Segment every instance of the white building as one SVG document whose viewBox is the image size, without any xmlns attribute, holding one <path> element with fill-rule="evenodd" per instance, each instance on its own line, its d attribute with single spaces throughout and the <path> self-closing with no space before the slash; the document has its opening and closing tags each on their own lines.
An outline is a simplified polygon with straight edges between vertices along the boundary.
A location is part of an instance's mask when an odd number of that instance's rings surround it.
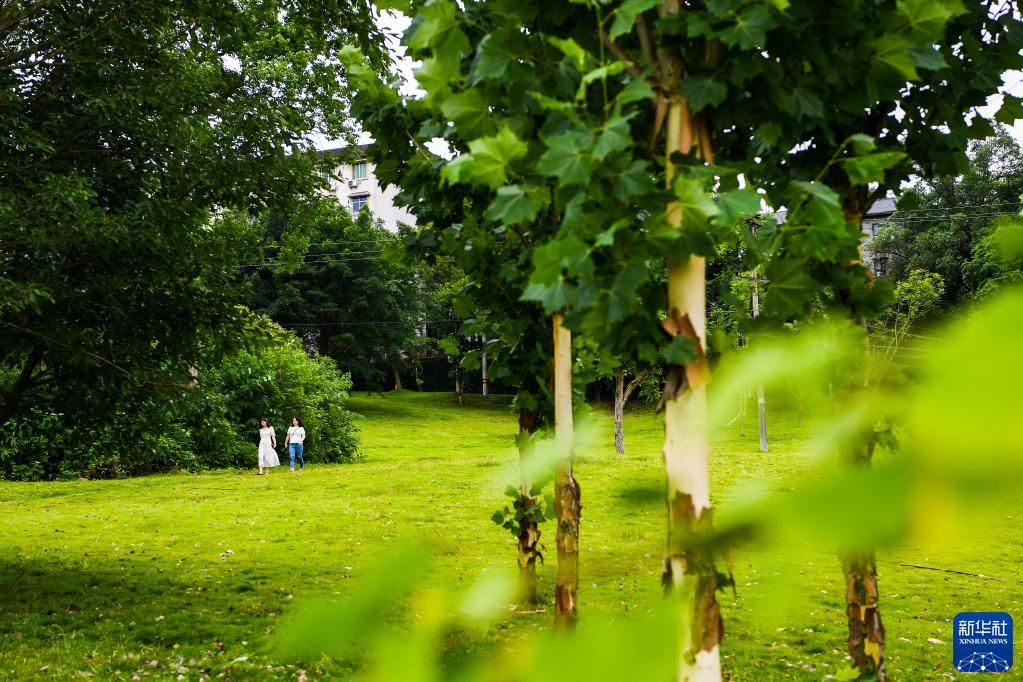
<svg viewBox="0 0 1023 682">
<path fill-rule="evenodd" d="M 415 226 L 415 216 L 393 203 L 398 190 L 394 186 L 385 189 L 380 186 L 374 174 L 374 164 L 368 162 L 365 156 L 366 145 L 358 145 L 361 159 L 353 163 L 341 163 L 324 171 L 324 179 L 328 181 L 330 186 L 328 193 L 356 215 L 364 206 L 370 210 L 375 218 L 380 221 L 386 229 L 397 232 L 399 223 Z M 333 148 L 320 151 L 321 158 L 328 158 L 340 155 L 346 148 Z"/>
<path fill-rule="evenodd" d="M 887 256 L 874 253 L 871 247 L 871 242 L 882 225 L 893 222 L 902 222 L 896 215 L 896 198 L 884 198 L 875 202 L 864 215 L 861 221 L 861 225 L 863 236 L 863 257 L 864 265 L 870 269 L 875 276 L 888 276 L 889 265 Z M 784 209 L 775 212 L 774 216 L 778 224 L 784 223 L 788 212 Z"/>
<path fill-rule="evenodd" d="M 883 198 L 873 204 L 863 217 L 861 224 L 864 235 L 864 261 L 876 276 L 885 276 L 889 274 L 889 259 L 887 255 L 877 253 L 871 248 L 873 240 L 881 226 L 892 222 L 902 222 L 898 217 L 893 217 L 896 211 L 896 200 L 892 198 Z"/>
</svg>

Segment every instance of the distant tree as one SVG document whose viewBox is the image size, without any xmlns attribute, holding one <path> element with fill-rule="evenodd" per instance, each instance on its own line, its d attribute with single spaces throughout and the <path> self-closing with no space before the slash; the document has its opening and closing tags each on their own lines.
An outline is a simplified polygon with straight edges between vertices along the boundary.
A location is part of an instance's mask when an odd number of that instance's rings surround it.
<svg viewBox="0 0 1023 682">
<path fill-rule="evenodd" d="M 994 137 L 971 143 L 968 154 L 968 163 L 960 173 L 919 181 L 903 194 L 899 207 L 905 207 L 903 219 L 882 227 L 871 245 L 873 251 L 888 258 L 890 277 L 896 281 L 908 278 L 914 270 L 925 270 L 940 275 L 945 284 L 942 302 L 945 307 L 953 307 L 986 295 L 1001 282 L 1015 280 L 1011 269 L 1007 271 L 989 239 L 999 215 L 1018 212 L 1023 191 L 1023 149 L 1004 127 Z"/>
<path fill-rule="evenodd" d="M 244 339 L 246 323 L 233 265 L 254 259 L 255 234 L 231 210 L 282 208 L 315 188 L 314 158 L 301 147 L 315 132 L 338 138 L 353 135 L 345 110 L 349 92 L 336 55 L 345 43 L 361 44 L 372 64 L 381 64 L 383 49 L 368 4 L 294 0 L 183 3 L 160 0 L 75 2 L 58 0 L 47 2 L 4 3 L 0 10 L 0 297 L 0 360 L 8 369 L 0 383 L 0 424 L 41 404 L 53 412 L 99 414 L 139 395 L 183 390 L 194 367 Z"/>
<path fill-rule="evenodd" d="M 267 245 L 266 261 L 248 270 L 253 291 L 252 308 L 302 336 L 310 348 L 335 360 L 343 371 L 350 373 L 357 389 L 380 390 L 393 378 L 393 387 L 400 390 L 402 365 L 413 357 L 426 326 L 438 322 L 426 314 L 441 312 L 426 293 L 437 280 L 429 271 L 396 262 L 386 256 L 402 242 L 400 236 L 375 223 L 367 209 L 355 217 L 333 199 L 320 197 L 307 200 L 285 214 L 267 214 L 258 220 Z"/>
</svg>

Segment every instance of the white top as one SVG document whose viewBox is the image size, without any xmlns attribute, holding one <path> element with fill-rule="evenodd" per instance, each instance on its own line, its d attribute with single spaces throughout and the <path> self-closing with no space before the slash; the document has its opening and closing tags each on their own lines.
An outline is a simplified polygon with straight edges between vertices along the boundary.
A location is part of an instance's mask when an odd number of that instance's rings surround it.
<svg viewBox="0 0 1023 682">
<path fill-rule="evenodd" d="M 303 444 L 306 434 L 304 427 L 298 426 L 299 427 L 293 426 L 288 428 L 287 434 L 289 443 Z"/>
</svg>

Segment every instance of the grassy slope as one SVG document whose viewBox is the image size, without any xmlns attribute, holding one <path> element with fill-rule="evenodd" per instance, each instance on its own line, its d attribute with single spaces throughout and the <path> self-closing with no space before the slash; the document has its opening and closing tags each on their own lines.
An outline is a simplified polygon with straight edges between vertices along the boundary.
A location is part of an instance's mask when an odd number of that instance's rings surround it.
<svg viewBox="0 0 1023 682">
<path fill-rule="evenodd" d="M 293 676 L 300 666 L 281 661 L 273 648 L 278 620 L 301 596 L 356 590 L 374 558 L 409 528 L 429 536 L 454 582 L 467 585 L 485 569 L 505 568 L 513 561 L 512 539 L 488 520 L 514 473 L 513 418 L 506 405 L 478 403 L 461 409 L 450 395 L 404 393 L 353 399 L 353 408 L 361 414 L 366 462 L 345 466 L 315 466 L 298 477 L 280 469 L 261 479 L 251 471 L 47 484 L 0 484 L 0 676 L 23 679 L 46 674 L 67 678 L 79 671 L 103 678 L 148 675 L 195 678 L 200 671 L 272 678 Z M 734 680 L 819 679 L 843 666 L 844 621 L 841 573 L 832 551 L 773 545 L 734 552 L 738 596 L 722 593 L 726 630 L 725 663 Z M 597 445 L 580 453 L 577 474 L 583 489 L 582 590 L 583 628 L 587 620 L 627 618 L 659 600 L 660 554 L 664 537 L 659 422 L 641 411 L 627 417 L 627 456 L 614 455 L 608 419 L 602 419 Z M 884 552 L 879 559 L 884 617 L 889 633 L 889 669 L 895 679 L 942 679 L 950 671 L 950 645 L 929 643 L 928 637 L 949 642 L 952 616 L 960 610 L 1016 610 L 1023 601 L 1017 570 L 1021 533 L 1009 543 L 997 537 L 970 551 L 938 545 Z M 771 413 L 772 453 L 757 453 L 753 423 L 743 439 L 734 427 L 716 437 L 711 482 L 719 505 L 727 505 L 748 482 L 770 483 L 803 466 L 799 443 L 805 436 L 787 411 Z M 472 647 L 499 646 L 520 631 L 547 627 L 549 614 L 515 616 Z M 994 581 L 903 567 L 900 562 L 935 565 L 1008 578 Z M 542 590 L 550 592 L 554 561 L 541 570 Z M 323 673 L 344 674 L 343 664 L 324 664 Z M 553 555 L 552 526 L 544 534 Z"/>
</svg>

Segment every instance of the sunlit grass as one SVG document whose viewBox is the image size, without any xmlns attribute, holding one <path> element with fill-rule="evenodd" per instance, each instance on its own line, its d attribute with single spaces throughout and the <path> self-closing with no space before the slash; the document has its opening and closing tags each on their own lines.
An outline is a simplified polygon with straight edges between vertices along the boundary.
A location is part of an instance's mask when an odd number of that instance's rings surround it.
<svg viewBox="0 0 1023 682">
<path fill-rule="evenodd" d="M 368 580 L 373 561 L 410 535 L 424 539 L 436 559 L 429 571 L 449 586 L 467 586 L 486 572 L 506 570 L 514 563 L 513 538 L 489 521 L 515 471 L 514 418 L 506 400 L 470 397 L 463 408 L 452 395 L 406 393 L 353 398 L 351 407 L 362 415 L 364 463 L 321 467 L 312 452 L 306 473 L 291 475 L 283 467 L 260 479 L 251 470 L 124 480 L 0 485 L 0 677 L 23 679 L 48 674 L 62 679 L 84 673 L 100 678 L 146 676 L 196 678 L 203 673 L 279 679 L 320 672 L 342 677 L 353 671 L 353 662 L 283 660 L 277 643 L 297 603 L 349 595 Z M 576 473 L 583 489 L 581 623 L 618 620 L 645 613 L 661 600 L 660 565 L 665 533 L 659 419 L 638 407 L 626 418 L 627 455 L 614 454 L 609 415 L 598 410 L 595 444 L 578 453 Z M 844 585 L 833 547 L 806 548 L 787 541 L 731 553 L 737 590 L 719 593 L 725 620 L 724 662 L 733 680 L 820 679 L 844 667 Z M 1018 568 L 1023 532 L 1016 509 L 1008 509 L 1010 532 L 878 553 L 883 615 L 889 638 L 889 671 L 895 679 L 943 679 L 951 670 L 951 618 L 961 610 L 1016 610 L 1023 600 Z M 802 452 L 816 425 L 811 413 L 802 429 L 787 396 L 769 396 L 770 453 L 758 452 L 754 408 L 748 412 L 745 438 L 735 422 L 715 433 L 711 475 L 716 504 L 725 509 L 753 485 L 785 490 L 794 476 L 810 467 Z M 538 613 L 511 614 L 485 633 L 462 633 L 449 639 L 448 660 L 510 646 L 528 632 L 547 628 L 551 617 L 549 600 Z M 541 591 L 550 594 L 555 565 L 552 524 L 545 524 L 548 563 L 541 568 Z M 998 580 L 902 566 L 914 564 L 982 574 Z"/>
</svg>

